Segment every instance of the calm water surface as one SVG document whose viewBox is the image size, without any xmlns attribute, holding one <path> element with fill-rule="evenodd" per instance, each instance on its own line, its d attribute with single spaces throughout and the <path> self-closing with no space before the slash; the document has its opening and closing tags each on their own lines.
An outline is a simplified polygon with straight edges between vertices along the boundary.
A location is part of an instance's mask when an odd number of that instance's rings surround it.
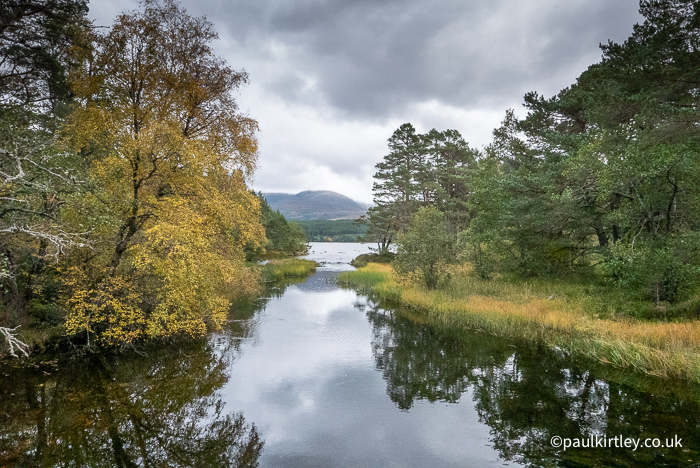
<svg viewBox="0 0 700 468">
<path fill-rule="evenodd" d="M 257 300 L 235 304 L 226 330 L 185 346 L 145 350 L 136 355 L 43 364 L 32 368 L 2 367 L 0 395 L 0 466 L 219 466 L 240 465 L 320 467 L 339 466 L 698 466 L 700 443 L 700 391 L 696 385 L 658 379 L 571 359 L 540 348 L 467 331 L 437 330 L 364 296 L 336 287 L 335 278 L 356 255 L 368 251 L 368 245 L 314 243 L 309 257 L 324 264 L 314 276 L 296 284 L 271 285 L 268 292 Z M 616 436 L 650 438 L 682 438 L 682 449 L 554 449 L 549 442 L 554 437 Z"/>
</svg>

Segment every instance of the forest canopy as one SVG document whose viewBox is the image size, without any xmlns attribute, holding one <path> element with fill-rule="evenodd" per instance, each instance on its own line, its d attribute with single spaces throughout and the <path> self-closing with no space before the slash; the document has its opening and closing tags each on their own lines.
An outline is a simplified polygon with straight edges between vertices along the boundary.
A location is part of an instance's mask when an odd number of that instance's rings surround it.
<svg viewBox="0 0 700 468">
<path fill-rule="evenodd" d="M 376 167 L 375 202 L 368 219 L 369 232 L 383 251 L 403 233 L 405 239 L 411 238 L 411 221 L 421 207 L 434 206 L 442 213 L 446 228 L 465 259 L 471 262 L 479 275 L 487 279 L 493 273 L 565 277 L 588 272 L 608 279 L 611 283 L 627 289 L 631 296 L 653 301 L 662 312 L 665 304 L 687 301 L 696 293 L 700 266 L 700 171 L 700 140 L 697 136 L 700 123 L 700 4 L 687 0 L 641 1 L 640 11 L 644 18 L 625 42 L 602 45 L 602 60 L 586 69 L 572 85 L 549 98 L 532 91 L 525 96 L 526 117 L 518 118 L 512 110 L 507 111 L 501 126 L 493 131 L 493 142 L 482 151 L 470 149 L 455 130 L 420 134 L 407 122 L 389 138 L 389 152 Z M 689 313 L 696 317 L 700 309 L 691 306 Z"/>
</svg>

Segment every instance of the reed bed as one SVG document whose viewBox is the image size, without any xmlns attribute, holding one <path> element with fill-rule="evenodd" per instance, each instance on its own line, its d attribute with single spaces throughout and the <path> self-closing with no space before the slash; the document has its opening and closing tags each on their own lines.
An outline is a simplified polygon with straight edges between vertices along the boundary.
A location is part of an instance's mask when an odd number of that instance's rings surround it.
<svg viewBox="0 0 700 468">
<path fill-rule="evenodd" d="M 555 288 L 558 293 L 552 294 L 552 284 L 547 289 L 538 283 L 517 283 L 495 280 L 488 281 L 473 277 L 467 271 L 456 272 L 446 289 L 432 291 L 410 284 L 402 284 L 395 278 L 389 265 L 369 264 L 359 270 L 341 274 L 339 282 L 424 314 L 430 322 L 450 326 L 463 326 L 506 337 L 536 341 L 568 353 L 584 356 L 619 367 L 628 368 L 658 376 L 679 378 L 700 382 L 700 322 L 696 320 L 679 322 L 650 322 L 608 314 L 604 317 L 599 311 L 604 307 L 590 308 L 594 297 Z"/>
</svg>

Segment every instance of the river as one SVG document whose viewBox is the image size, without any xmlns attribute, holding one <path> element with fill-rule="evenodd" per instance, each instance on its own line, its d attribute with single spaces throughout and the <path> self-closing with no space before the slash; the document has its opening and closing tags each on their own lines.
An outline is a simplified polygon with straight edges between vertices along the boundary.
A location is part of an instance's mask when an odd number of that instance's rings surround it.
<svg viewBox="0 0 700 468">
<path fill-rule="evenodd" d="M 403 466 L 696 466 L 700 460 L 700 389 L 697 385 L 651 377 L 578 360 L 526 343 L 518 343 L 472 331 L 436 329 L 356 292 L 336 286 L 337 272 L 350 269 L 349 260 L 368 250 L 368 245 L 313 243 L 309 257 L 323 263 L 316 274 L 301 282 L 271 285 L 263 297 L 234 304 L 227 329 L 191 344 L 142 350 L 138 353 L 46 363 L 29 368 L 3 366 L 0 393 L 0 466 L 219 466 L 259 464 L 263 467 Z M 681 448 L 614 448 L 627 439 L 664 443 L 680 439 Z M 554 436 L 586 444 L 597 441 L 595 448 L 552 447 Z"/>
</svg>

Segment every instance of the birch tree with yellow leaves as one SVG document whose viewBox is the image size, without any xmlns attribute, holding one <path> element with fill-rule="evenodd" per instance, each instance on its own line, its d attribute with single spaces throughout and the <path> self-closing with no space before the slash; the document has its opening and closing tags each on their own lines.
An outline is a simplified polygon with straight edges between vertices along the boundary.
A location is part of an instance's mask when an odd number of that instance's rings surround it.
<svg viewBox="0 0 700 468">
<path fill-rule="evenodd" d="M 65 214 L 77 224 L 89 226 L 96 241 L 94 250 L 77 253 L 64 273 L 67 334 L 87 337 L 88 343 L 123 345 L 143 339 L 184 335 L 202 335 L 209 328 L 219 328 L 225 320 L 231 297 L 256 291 L 258 283 L 256 275 L 245 267 L 243 246 L 265 242 L 258 201 L 245 184 L 257 165 L 256 121 L 239 112 L 233 93 L 248 81 L 247 73 L 233 70 L 212 51 L 211 43 L 217 36 L 210 21 L 191 16 L 173 0 L 147 1 L 141 10 L 122 14 L 108 32 L 95 35 L 92 48 L 84 52 L 80 69 L 71 77 L 77 104 L 66 133 L 73 148 L 82 155 L 92 186 Z"/>
</svg>

